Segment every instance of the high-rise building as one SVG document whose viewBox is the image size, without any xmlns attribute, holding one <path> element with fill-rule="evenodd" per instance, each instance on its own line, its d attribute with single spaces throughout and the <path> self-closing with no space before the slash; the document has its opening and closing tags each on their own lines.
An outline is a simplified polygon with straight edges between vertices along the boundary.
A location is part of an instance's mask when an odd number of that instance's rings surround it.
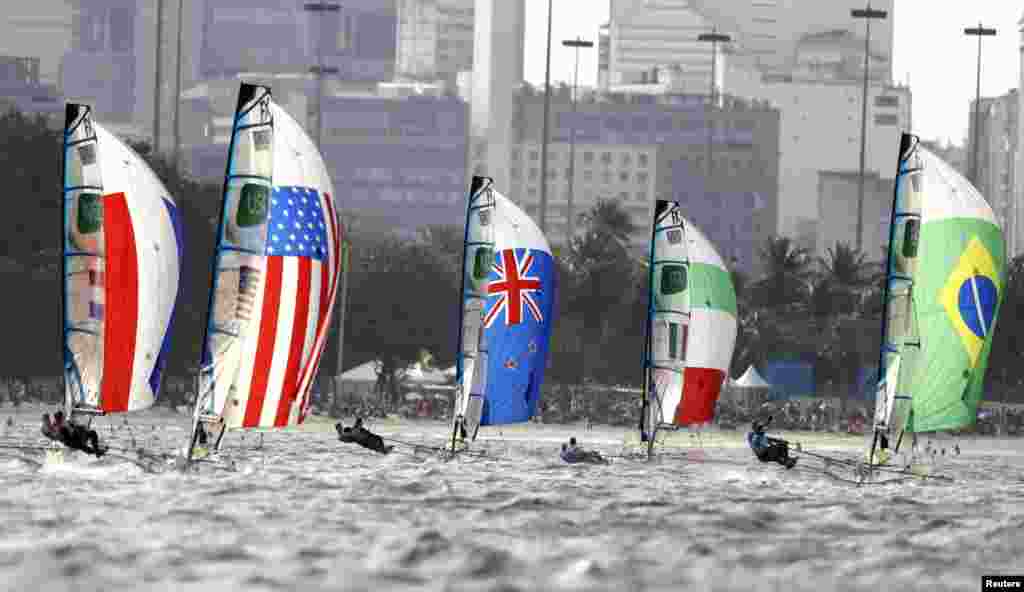
<svg viewBox="0 0 1024 592">
<path fill-rule="evenodd" d="M 859 172 L 863 86 L 863 45 L 850 33 L 830 32 L 824 34 L 808 35 L 799 41 L 790 70 L 783 72 L 750 71 L 750 76 L 727 75 L 729 91 L 741 96 L 765 99 L 775 104 L 781 112 L 780 155 L 780 177 L 779 234 L 795 237 L 803 219 L 819 219 L 818 204 L 819 171 Z M 869 81 L 866 131 L 865 172 L 889 180 L 894 179 L 900 132 L 911 128 L 912 108 L 910 88 L 888 84 L 884 78 L 872 76 Z M 825 246 L 806 240 L 801 245 L 821 253 Z M 884 65 L 880 57 L 873 55 L 871 68 L 883 69 Z M 817 236 L 818 232 L 812 232 L 804 237 Z"/>
<path fill-rule="evenodd" d="M 334 93 L 324 96 L 321 151 L 330 172 L 340 207 L 366 231 L 412 235 L 425 224 L 459 225 L 463 222 L 467 176 L 468 106 L 463 100 L 442 94 L 398 96 L 393 85 L 382 85 L 381 92 L 352 94 Z M 198 178 L 218 182 L 223 178 L 239 81 L 225 79 L 201 83 L 187 91 L 184 109 L 190 116 L 183 124 L 189 172 Z M 308 112 L 309 81 L 275 74 L 248 80 L 270 85 L 276 101 L 313 135 Z"/>
<path fill-rule="evenodd" d="M 692 221 L 709 237 L 725 258 L 746 271 L 758 268 L 757 250 L 768 236 L 774 233 L 778 182 L 778 111 L 761 104 L 725 97 L 721 107 L 709 109 L 702 95 L 629 95 L 621 93 L 583 94 L 574 115 L 568 92 L 559 92 L 552 97 L 552 125 L 548 172 L 548 238 L 553 246 L 564 246 L 576 231 L 575 218 L 603 199 L 618 202 L 631 217 L 635 228 L 630 244 L 639 252 L 646 248 L 655 199 L 673 199 L 684 204 Z M 539 216 L 541 112 L 544 106 L 542 93 L 522 93 L 514 125 L 521 140 L 512 148 L 509 193 L 530 215 Z M 568 184 L 571 129 L 575 128 L 574 189 L 570 208 Z"/>
<path fill-rule="evenodd" d="M 705 12 L 694 8 L 689 0 L 612 0 L 609 28 L 610 45 L 609 80 L 611 87 L 655 82 L 655 69 L 666 66 L 678 66 L 682 77 L 680 91 L 694 94 L 708 91 L 712 67 L 712 49 L 710 44 L 698 41 L 698 35 L 711 31 L 716 24 Z M 716 63 L 717 72 L 722 73 L 723 53 L 719 52 L 718 57 L 722 62 Z"/>
<path fill-rule="evenodd" d="M 1014 178 L 1014 203 L 1018 205 L 1014 220 L 1014 239 L 1015 249 L 1008 252 L 1015 256 L 1024 251 L 1024 15 L 1018 23 L 1020 35 L 1019 55 L 1021 59 L 1019 81 L 1017 96 L 1018 100 L 1018 116 L 1016 136 L 1018 149 L 1016 156 L 1016 162 Z"/>
<path fill-rule="evenodd" d="M 60 95 L 55 85 L 40 83 L 40 59 L 34 57 L 0 56 L 0 113 L 12 108 L 24 113 L 54 116 L 62 116 L 64 111 Z"/>
<path fill-rule="evenodd" d="M 24 2 L 4 2 L 0 22 L 0 55 L 25 57 L 38 60 L 38 80 L 40 84 L 59 86 L 61 79 L 61 58 L 72 44 L 73 15 L 72 10 L 73 0 L 33 0 Z"/>
<path fill-rule="evenodd" d="M 602 90 L 607 90 L 609 85 L 610 53 L 611 55 L 610 42 L 609 23 L 605 23 L 600 26 L 598 36 L 598 60 L 597 87 Z"/>
<path fill-rule="evenodd" d="M 374 89 L 377 82 L 392 79 L 394 71 L 396 17 L 393 4 L 369 0 L 346 0 L 333 3 L 339 10 L 313 12 L 304 10 L 304 3 L 291 0 L 109 0 L 102 2 L 72 0 L 74 23 L 71 49 L 64 56 L 63 79 L 68 98 L 93 104 L 99 116 L 114 124 L 118 132 L 147 136 L 161 152 L 169 153 L 175 145 L 175 106 L 182 90 L 205 80 L 235 79 L 239 73 L 272 74 L 307 77 L 310 67 L 319 64 L 338 70 L 331 79 Z"/>
<path fill-rule="evenodd" d="M 1015 197 L 1017 156 L 1019 145 L 1019 91 L 1015 88 L 1004 95 L 991 98 L 983 97 L 980 102 L 980 111 L 978 115 L 979 129 L 975 131 L 974 120 L 975 100 L 971 104 L 967 158 L 970 163 L 977 140 L 977 170 L 974 176 L 974 184 L 993 209 L 1005 235 L 1008 253 L 1012 258 L 1021 247 L 1017 242 L 1017 203 Z"/>
<path fill-rule="evenodd" d="M 476 0 L 474 12 L 473 85 L 471 96 L 472 105 L 471 122 L 473 136 L 486 139 L 486 166 L 484 172 L 494 179 L 497 187 L 507 187 L 510 150 L 512 142 L 510 124 L 515 111 L 515 99 L 523 82 L 524 58 L 525 5 L 523 0 Z"/>
<path fill-rule="evenodd" d="M 752 57 L 752 63 L 758 70 L 782 72 L 792 69 L 797 47 L 807 39 L 832 32 L 852 32 L 860 41 L 858 50 L 863 57 L 864 20 L 851 17 L 851 9 L 864 8 L 866 1 L 860 0 L 692 0 L 691 4 L 737 40 L 734 61 Z M 872 21 L 871 52 L 882 60 L 881 66 L 872 65 L 872 69 L 880 72 L 884 81 L 892 81 L 891 59 L 894 35 L 894 0 L 872 0 L 871 7 L 889 12 L 886 19 Z"/>
<path fill-rule="evenodd" d="M 398 0 L 396 67 L 396 75 L 422 80 L 440 79 L 454 87 L 459 72 L 471 71 L 473 66 L 473 48 L 474 0 Z"/>
</svg>

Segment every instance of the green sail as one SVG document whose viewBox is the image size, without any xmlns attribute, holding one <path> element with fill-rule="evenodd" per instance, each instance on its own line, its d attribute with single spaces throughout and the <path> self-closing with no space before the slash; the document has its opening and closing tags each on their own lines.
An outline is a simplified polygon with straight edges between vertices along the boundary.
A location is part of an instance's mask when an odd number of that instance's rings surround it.
<svg viewBox="0 0 1024 592">
<path fill-rule="evenodd" d="M 897 181 L 887 267 L 886 302 L 880 374 L 886 379 L 880 384 L 875 426 L 898 438 L 902 431 L 925 432 L 957 429 L 974 423 L 982 393 L 992 339 L 1005 286 L 1006 260 L 1004 239 L 991 207 L 972 185 L 946 163 L 918 145 L 916 138 L 905 133 L 901 142 L 900 173 Z M 895 388 L 887 382 L 896 379 Z"/>
<path fill-rule="evenodd" d="M 913 432 L 926 432 L 957 429 L 974 423 L 982 393 L 992 339 L 1005 286 L 1006 261 L 1004 240 L 1000 228 L 991 221 L 978 217 L 960 217 L 944 218 L 931 222 L 926 218 L 921 230 L 920 246 L 924 261 L 918 272 L 913 301 L 921 338 L 919 360 L 905 381 L 901 380 L 901 390 L 910 394 L 912 402 L 906 429 Z"/>
</svg>

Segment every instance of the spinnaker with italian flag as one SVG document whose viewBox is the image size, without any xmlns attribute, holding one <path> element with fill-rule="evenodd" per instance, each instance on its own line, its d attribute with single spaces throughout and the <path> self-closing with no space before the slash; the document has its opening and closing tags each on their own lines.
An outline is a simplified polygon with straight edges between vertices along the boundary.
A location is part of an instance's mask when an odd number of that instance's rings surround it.
<svg viewBox="0 0 1024 592">
<path fill-rule="evenodd" d="M 658 199 L 655 210 L 650 245 L 649 292 L 643 365 L 644 381 L 640 430 L 641 440 L 648 442 L 648 454 L 652 453 L 658 429 L 708 424 L 713 418 L 719 394 L 730 365 L 737 333 L 736 295 L 730 273 L 718 252 L 694 224 L 684 218 L 679 203 Z"/>
</svg>

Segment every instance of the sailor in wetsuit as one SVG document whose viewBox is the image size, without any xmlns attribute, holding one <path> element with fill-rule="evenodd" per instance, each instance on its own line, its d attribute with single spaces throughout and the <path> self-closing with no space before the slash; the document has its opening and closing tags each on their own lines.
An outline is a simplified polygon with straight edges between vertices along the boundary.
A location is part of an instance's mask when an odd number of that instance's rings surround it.
<svg viewBox="0 0 1024 592">
<path fill-rule="evenodd" d="M 63 411 L 56 411 L 51 422 L 49 414 L 43 414 L 42 434 L 48 438 L 62 443 L 70 448 L 79 450 L 100 457 L 107 451 L 99 447 L 98 435 L 96 431 L 72 422 L 65 421 Z"/>
<path fill-rule="evenodd" d="M 796 465 L 796 459 L 789 456 L 788 447 L 788 442 L 782 439 L 768 438 L 765 432 L 765 427 L 773 420 L 771 415 L 763 425 L 756 420 L 752 421 L 752 431 L 747 434 L 748 443 L 760 462 L 776 462 L 789 469 Z"/>
<path fill-rule="evenodd" d="M 563 461 L 572 464 L 579 463 L 602 464 L 606 464 L 607 460 L 602 457 L 597 451 L 589 451 L 584 449 L 578 445 L 575 437 L 571 437 L 568 445 L 563 443 L 561 449 L 560 456 Z"/>
<path fill-rule="evenodd" d="M 357 418 L 352 427 L 344 427 L 341 422 L 337 423 L 335 427 L 339 435 L 339 441 L 350 443 L 355 443 L 363 447 L 382 454 L 388 454 L 393 448 L 393 446 L 386 446 L 382 438 L 378 435 L 372 433 L 363 426 L 362 418 Z"/>
</svg>

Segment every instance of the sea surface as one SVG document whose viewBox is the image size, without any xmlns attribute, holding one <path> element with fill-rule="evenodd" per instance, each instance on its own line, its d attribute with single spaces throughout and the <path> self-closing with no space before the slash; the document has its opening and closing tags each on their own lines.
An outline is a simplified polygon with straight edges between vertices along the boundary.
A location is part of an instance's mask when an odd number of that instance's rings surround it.
<svg viewBox="0 0 1024 592">
<path fill-rule="evenodd" d="M 755 461 L 738 433 L 673 434 L 655 462 L 614 457 L 610 465 L 566 465 L 557 458 L 558 444 L 570 436 L 613 457 L 623 453 L 625 440 L 636 438 L 624 428 L 534 425 L 483 430 L 473 449 L 486 456 L 462 456 L 447 462 L 431 451 L 416 451 L 403 443 L 441 445 L 448 428 L 439 422 L 377 421 L 368 427 L 398 442 L 387 457 L 337 441 L 330 421 L 322 420 L 288 433 L 252 434 L 229 434 L 225 454 L 238 462 L 235 472 L 206 465 L 191 475 L 169 469 L 153 474 L 126 460 L 72 454 L 61 464 L 47 463 L 42 451 L 0 451 L 0 590 L 218 590 L 494 590 L 814 590 L 979 590 L 982 574 L 1024 574 L 1024 440 L 960 439 L 961 454 L 941 456 L 932 471 L 953 477 L 953 482 L 920 479 L 859 487 L 824 475 L 821 462 L 805 454 L 793 471 Z M 170 452 L 186 443 L 187 416 L 155 410 L 123 419 L 96 419 L 101 438 L 112 445 Z M 41 445 L 38 407 L 21 408 L 8 427 L 9 408 L 0 409 L 0 442 Z M 854 456 L 863 439 L 782 432 L 817 453 Z"/>
</svg>

